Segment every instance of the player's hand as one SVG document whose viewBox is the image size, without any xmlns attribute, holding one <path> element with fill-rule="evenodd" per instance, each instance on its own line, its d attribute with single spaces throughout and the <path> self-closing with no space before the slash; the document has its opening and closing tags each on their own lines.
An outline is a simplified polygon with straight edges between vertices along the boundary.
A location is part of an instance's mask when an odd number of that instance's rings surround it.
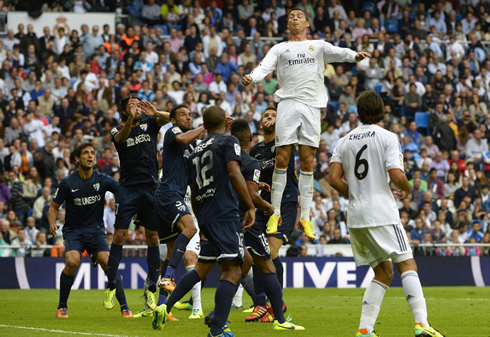
<svg viewBox="0 0 490 337">
<path fill-rule="evenodd" d="M 405 199 L 410 193 L 411 192 L 406 192 L 398 189 L 394 189 L 396 190 L 393 190 L 393 194 L 395 198 L 397 198 L 401 200 Z"/>
<path fill-rule="evenodd" d="M 57 237 L 56 232 L 59 228 L 59 226 L 55 223 L 54 225 L 50 225 L 49 227 L 49 231 L 53 236 L 55 238 Z"/>
<path fill-rule="evenodd" d="M 358 62 L 362 61 L 364 58 L 369 57 L 370 59 L 371 55 L 371 54 L 367 52 L 363 51 L 359 52 L 355 57 L 355 61 Z"/>
<path fill-rule="evenodd" d="M 150 117 L 155 116 L 157 113 L 158 112 L 156 108 L 150 102 L 146 101 L 139 101 L 138 103 L 138 107 L 143 110 L 146 115 Z"/>
<path fill-rule="evenodd" d="M 130 102 L 128 103 L 129 111 L 129 119 L 134 119 L 134 118 L 136 114 L 137 108 L 137 104 L 134 99 L 130 99 Z"/>
<path fill-rule="evenodd" d="M 264 130 L 266 127 L 267 129 L 273 126 L 271 125 L 274 125 L 275 121 L 275 120 L 267 120 L 263 122 L 263 126 Z"/>
<path fill-rule="evenodd" d="M 253 80 L 254 79 L 250 76 L 252 75 L 245 75 L 242 79 L 242 83 L 244 86 L 248 86 L 248 85 L 252 84 Z"/>
<path fill-rule="evenodd" d="M 242 227 L 244 232 L 246 232 L 254 225 L 255 221 L 255 209 L 249 209 L 245 214 L 244 219 L 242 223 Z"/>
<path fill-rule="evenodd" d="M 267 183 L 263 182 L 259 182 L 259 190 L 261 191 L 270 192 L 270 187 Z"/>
<path fill-rule="evenodd" d="M 233 118 L 230 116 L 226 116 L 225 120 L 225 124 L 226 130 L 228 130 L 230 126 L 233 121 Z"/>
</svg>

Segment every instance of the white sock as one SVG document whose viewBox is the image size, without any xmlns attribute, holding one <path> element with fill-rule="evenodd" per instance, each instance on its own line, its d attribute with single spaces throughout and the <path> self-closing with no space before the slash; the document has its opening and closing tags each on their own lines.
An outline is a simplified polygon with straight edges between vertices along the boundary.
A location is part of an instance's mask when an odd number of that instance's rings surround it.
<svg viewBox="0 0 490 337">
<path fill-rule="evenodd" d="M 237 290 L 232 302 L 234 306 L 239 307 L 243 305 L 242 300 L 243 291 L 244 289 L 242 285 L 240 285 Z"/>
<path fill-rule="evenodd" d="M 367 333 L 371 333 L 373 331 L 380 309 L 381 304 L 388 287 L 384 284 L 374 279 L 373 279 L 367 288 L 364 295 L 363 299 L 361 319 L 360 321 L 359 330 L 363 329 L 367 330 Z"/>
<path fill-rule="evenodd" d="M 430 326 L 427 320 L 427 310 L 426 303 L 423 292 L 421 284 L 417 272 L 413 271 L 407 271 L 401 275 L 402 286 L 403 286 L 405 296 L 412 311 L 415 322 L 421 324 L 425 328 L 431 327 Z"/>
<path fill-rule="evenodd" d="M 193 310 L 198 309 L 196 310 L 202 311 L 201 300 L 201 282 L 197 282 L 191 290 L 191 294 L 193 303 Z M 195 265 L 190 266 L 186 267 L 186 271 L 189 272 L 195 269 Z"/>
<path fill-rule="evenodd" d="M 310 221 L 310 214 L 311 206 L 313 198 L 314 182 L 313 172 L 300 171 L 299 186 L 299 190 L 301 197 L 301 203 L 300 201 L 301 209 L 301 216 L 300 220 L 305 220 Z"/>
<path fill-rule="evenodd" d="M 274 170 L 272 183 L 271 190 L 271 202 L 274 209 L 274 215 L 280 215 L 280 210 L 283 193 L 287 182 L 287 169 L 283 169 L 275 168 Z"/>
</svg>

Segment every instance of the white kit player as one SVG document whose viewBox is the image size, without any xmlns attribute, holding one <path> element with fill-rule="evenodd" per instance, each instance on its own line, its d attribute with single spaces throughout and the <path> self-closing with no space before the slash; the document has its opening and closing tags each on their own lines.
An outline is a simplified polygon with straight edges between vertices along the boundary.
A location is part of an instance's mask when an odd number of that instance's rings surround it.
<svg viewBox="0 0 490 337">
<path fill-rule="evenodd" d="M 374 270 L 375 275 L 364 295 L 359 329 L 356 336 L 374 337 L 378 335 L 373 331 L 383 298 L 393 278 L 393 262 L 400 273 L 405 296 L 412 311 L 415 322 L 415 336 L 444 336 L 428 325 L 426 303 L 408 238 L 401 223 L 394 195 L 403 199 L 412 189 L 404 173 L 403 156 L 397 136 L 377 125 L 384 117 L 384 105 L 380 96 L 375 91 L 364 91 L 356 101 L 361 125 L 340 139 L 331 159 L 329 182 L 333 188 L 349 198 L 349 204 L 347 210 L 347 224 L 349 229 L 353 253 L 357 266 L 370 265 Z M 389 181 L 395 186 L 392 191 Z"/>
<path fill-rule="evenodd" d="M 328 99 L 324 83 L 324 74 L 325 64 L 330 62 L 359 62 L 371 54 L 362 51 L 358 53 L 347 48 L 336 47 L 322 40 L 307 40 L 306 33 L 309 23 L 303 10 L 299 8 L 294 8 L 289 12 L 288 21 L 288 27 L 291 33 L 290 40 L 273 46 L 259 65 L 250 74 L 243 77 L 242 82 L 246 86 L 260 81 L 275 70 L 281 87 L 275 94 L 280 100 L 277 110 L 276 127 L 276 160 L 272 183 L 272 189 L 271 202 L 275 211 L 268 221 L 266 233 L 270 235 L 276 233 L 281 221 L 280 211 L 282 196 L 286 185 L 287 177 L 286 173 L 293 146 L 298 143 L 299 151 L 300 167 L 299 190 L 301 197 L 301 216 L 299 226 L 310 239 L 316 239 L 313 225 L 310 219 L 310 211 L 313 195 L 314 182 L 313 173 L 314 169 L 313 164 L 316 152 L 319 146 L 321 130 L 321 117 L 320 108 L 327 107 Z"/>
</svg>

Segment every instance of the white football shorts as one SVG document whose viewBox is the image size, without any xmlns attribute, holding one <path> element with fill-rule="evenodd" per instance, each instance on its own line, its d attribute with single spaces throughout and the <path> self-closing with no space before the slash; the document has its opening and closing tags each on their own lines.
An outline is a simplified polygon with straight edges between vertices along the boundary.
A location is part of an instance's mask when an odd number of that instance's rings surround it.
<svg viewBox="0 0 490 337">
<path fill-rule="evenodd" d="M 295 144 L 311 146 L 318 149 L 321 135 L 321 114 L 320 109 L 294 100 L 281 100 L 278 105 L 276 119 L 276 125 L 275 129 L 276 133 L 276 146 L 281 146 Z"/>
<path fill-rule="evenodd" d="M 400 223 L 395 225 L 390 225 L 373 227 L 359 228 L 349 228 L 350 238 L 355 261 L 357 266 L 368 265 L 374 268 L 382 262 L 392 260 L 395 264 L 413 258 L 412 250 L 407 236 L 404 229 Z"/>
</svg>

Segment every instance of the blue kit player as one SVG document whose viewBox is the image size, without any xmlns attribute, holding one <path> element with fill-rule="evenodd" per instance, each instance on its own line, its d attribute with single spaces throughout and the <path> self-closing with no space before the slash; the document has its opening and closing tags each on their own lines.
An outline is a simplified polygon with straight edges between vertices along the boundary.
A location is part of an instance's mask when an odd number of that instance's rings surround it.
<svg viewBox="0 0 490 337">
<path fill-rule="evenodd" d="M 256 223 L 251 229 L 244 234 L 246 247 L 251 254 L 254 264 L 258 269 L 262 275 L 263 285 L 265 293 L 270 300 L 275 319 L 274 326 L 274 330 L 304 330 L 304 328 L 285 321 L 283 310 L 282 290 L 276 274 L 276 269 L 270 258 L 270 250 L 268 242 L 266 238 L 264 228 L 260 226 Z M 239 141 L 242 150 L 241 155 L 242 161 L 241 168 L 241 172 L 247 184 L 248 190 L 254 204 L 257 208 L 264 211 L 268 214 L 273 214 L 274 210 L 272 205 L 268 202 L 262 199 L 259 193 L 259 184 L 261 173 L 260 162 L 249 155 L 251 147 L 252 136 L 247 119 L 238 119 L 232 122 L 230 129 L 231 135 L 236 137 Z M 265 314 L 268 310 L 263 293 L 260 299 L 261 303 L 255 303 L 254 313 Z M 240 206 L 239 213 L 242 218 L 245 214 L 247 209 L 240 199 Z"/>
<path fill-rule="evenodd" d="M 267 234 L 266 228 L 270 215 L 259 209 L 257 211 L 257 226 L 265 232 L 269 244 L 271 259 L 276 269 L 276 273 L 281 287 L 283 286 L 283 266 L 279 256 L 280 246 L 286 243 L 293 230 L 297 220 L 298 198 L 299 193 L 298 186 L 298 181 L 295 174 L 295 169 L 294 161 L 295 153 L 293 148 L 293 153 L 289 160 L 287 172 L 287 180 L 281 203 L 281 213 L 282 223 L 277 228 L 277 232 L 272 234 Z M 261 119 L 261 125 L 264 132 L 264 140 L 251 148 L 250 155 L 259 161 L 261 172 L 260 181 L 272 186 L 272 180 L 276 158 L 275 135 L 276 111 L 274 107 L 268 107 L 264 112 Z M 254 265 L 254 283 L 257 301 L 262 303 L 265 301 L 263 283 L 260 272 Z M 272 322 L 274 317 L 271 309 L 268 314 L 263 313 L 263 308 L 254 308 L 255 311 L 245 320 L 252 321 Z M 263 190 L 260 196 L 267 202 L 271 203 L 271 195 L 270 191 Z M 284 303 L 284 311 L 286 311 L 286 307 Z"/>
<path fill-rule="evenodd" d="M 196 147 L 190 158 L 189 167 L 189 181 L 191 189 L 191 200 L 193 208 L 198 220 L 202 237 L 200 255 L 195 269 L 183 276 L 166 304 L 159 306 L 155 313 L 152 324 L 154 329 L 162 329 L 174 304 L 178 301 L 212 270 L 218 261 L 222 275 L 215 293 L 215 311 L 208 336 L 234 336 L 226 325 L 233 298 L 241 276 L 241 267 L 245 252 L 243 244 L 243 231 L 252 226 L 255 220 L 255 209 L 247 189 L 246 183 L 240 171 L 241 155 L 241 149 L 239 143 L 235 137 L 226 135 L 225 111 L 218 106 L 210 106 L 203 114 L 203 122 L 209 136 Z M 240 223 L 238 196 L 246 206 L 244 221 Z"/>
<path fill-rule="evenodd" d="M 196 145 L 195 139 L 205 130 L 203 126 L 192 130 L 192 118 L 189 109 L 182 104 L 172 109 L 170 113 L 170 119 L 173 126 L 165 132 L 162 163 L 162 177 L 155 195 L 156 210 L 160 243 L 167 244 L 167 257 L 163 265 L 161 272 L 162 277 L 159 283 L 161 297 L 165 291 L 171 292 L 175 289 L 174 275 L 179 263 L 183 258 L 191 239 L 199 240 L 191 212 L 185 201 L 188 184 L 188 159 Z M 191 318 L 203 318 L 202 308 L 196 308 Z M 195 266 L 198 252 L 194 252 L 193 259 L 189 264 Z M 198 240 L 194 245 L 198 244 Z"/>
<path fill-rule="evenodd" d="M 122 257 L 122 248 L 126 239 L 131 220 L 136 213 L 139 221 L 146 228 L 145 235 L 148 246 L 147 255 L 149 283 L 149 288 L 147 294 L 147 304 L 154 311 L 158 300 L 156 289 L 160 270 L 159 241 L 154 205 L 154 194 L 157 186 L 158 180 L 157 137 L 161 126 L 169 122 L 169 113 L 157 111 L 151 103 L 129 96 L 122 99 L 120 105 L 121 120 L 125 123 L 112 129 L 111 134 L 120 159 L 121 174 L 119 192 L 116 197 L 116 214 L 114 238 L 111 247 L 107 273 L 108 279 L 108 287 L 105 294 L 104 305 L 107 309 L 115 305 L 115 286 L 117 270 Z M 149 118 L 143 119 L 142 112 Z"/>
<path fill-rule="evenodd" d="M 56 317 L 63 318 L 68 318 L 67 309 L 67 303 L 71 288 L 74 281 L 74 276 L 80 262 L 81 256 L 85 250 L 95 258 L 104 271 L 106 271 L 109 258 L 109 247 L 106 236 L 103 218 L 105 203 L 105 193 L 109 191 L 116 194 L 118 190 L 118 183 L 111 177 L 92 170 L 96 159 L 94 146 L 88 142 L 78 146 L 74 152 L 75 159 L 79 164 L 78 170 L 61 181 L 48 212 L 48 217 L 51 235 L 55 236 L 58 228 L 56 222 L 58 209 L 65 202 L 66 214 L 65 224 L 62 229 L 65 248 L 65 266 L 60 277 L 60 299 Z M 122 317 L 129 318 L 133 315 L 127 305 L 120 274 L 116 272 L 116 296 L 121 306 Z"/>
</svg>

